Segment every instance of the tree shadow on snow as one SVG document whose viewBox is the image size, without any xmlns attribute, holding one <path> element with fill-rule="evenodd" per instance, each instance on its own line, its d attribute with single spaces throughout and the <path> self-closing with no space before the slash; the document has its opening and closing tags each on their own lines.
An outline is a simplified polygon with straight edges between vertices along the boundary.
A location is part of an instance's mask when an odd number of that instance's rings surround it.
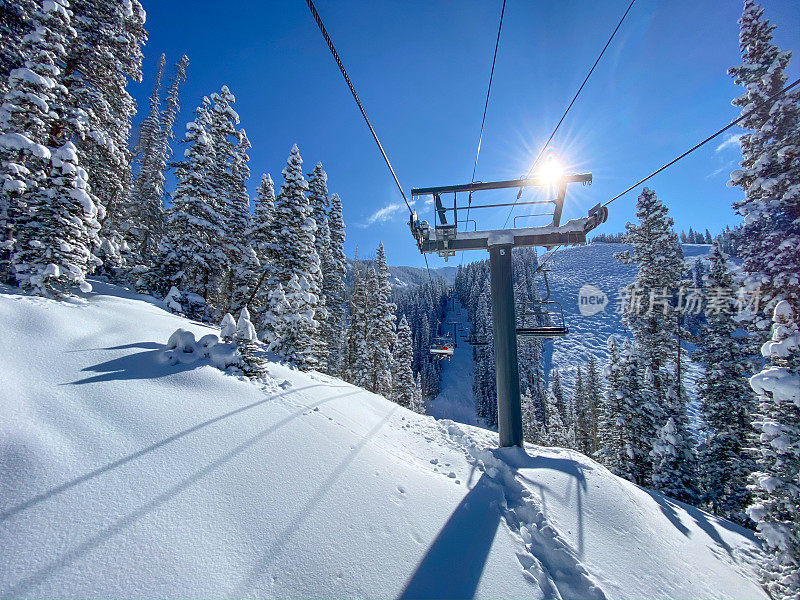
<svg viewBox="0 0 800 600">
<path fill-rule="evenodd" d="M 81 372 L 93 372 L 101 374 L 88 377 L 70 383 L 67 385 L 78 385 L 108 381 L 147 379 L 154 379 L 177 373 L 191 370 L 208 364 L 207 360 L 199 359 L 193 362 L 187 363 L 169 364 L 163 361 L 161 356 L 166 345 L 152 342 L 140 342 L 106 349 L 111 350 L 134 348 L 153 348 L 144 351 L 127 355 L 84 368 Z"/>
<path fill-rule="evenodd" d="M 163 349 L 165 345 L 155 342 L 137 342 L 133 343 L 116 346 L 96 348 L 90 348 L 66 350 L 67 353 L 75 353 L 102 350 L 115 350 L 139 348 L 152 350 Z"/>
<path fill-rule="evenodd" d="M 475 485 L 462 500 L 434 540 L 400 595 L 400 599 L 459 598 L 469 599 L 474 597 L 486 563 L 501 517 L 502 489 L 484 472 Z"/>
<path fill-rule="evenodd" d="M 30 596 L 30 590 L 51 577 L 83 556 L 124 531 L 178 495 L 194 486 L 221 468 L 233 459 L 305 413 L 309 410 L 334 400 L 361 393 L 357 390 L 351 392 L 328 397 L 306 406 L 284 418 L 244 441 L 193 473 L 188 477 L 176 483 L 141 506 L 118 519 L 97 533 L 62 554 L 49 563 L 30 574 L 17 580 L 10 588 L 0 589 L 1 597 Z M 259 404 L 278 396 L 274 396 L 258 403 Z M 300 391 L 293 390 L 283 395 Z"/>
<path fill-rule="evenodd" d="M 126 464 L 187 436 L 208 426 L 238 414 L 286 396 L 312 388 L 323 387 L 319 385 L 310 385 L 279 393 L 231 410 L 206 420 L 172 435 L 130 454 L 124 456 L 107 464 L 39 494 L 18 505 L 11 507 L 0 514 L 0 523 L 17 514 L 31 507 L 103 474 Z M 336 396 L 332 399 L 343 396 Z"/>
<path fill-rule="evenodd" d="M 690 537 L 690 532 L 680 519 L 674 507 L 682 508 L 695 522 L 699 528 L 703 531 L 721 548 L 730 556 L 733 556 L 732 548 L 721 536 L 715 524 L 756 541 L 752 532 L 729 521 L 715 517 L 695 507 L 662 495 L 647 489 L 641 488 L 657 502 L 662 512 L 685 536 Z"/>
</svg>

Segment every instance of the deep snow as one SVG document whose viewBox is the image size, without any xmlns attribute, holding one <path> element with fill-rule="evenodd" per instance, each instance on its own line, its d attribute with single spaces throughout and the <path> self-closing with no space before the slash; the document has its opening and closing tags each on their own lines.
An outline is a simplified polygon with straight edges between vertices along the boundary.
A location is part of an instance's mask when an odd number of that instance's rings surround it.
<svg viewBox="0 0 800 600">
<path fill-rule="evenodd" d="M 753 575 L 759 554 L 751 534 L 729 523 L 641 489 L 610 474 L 605 468 L 575 452 L 557 449 L 497 450 L 493 432 L 414 414 L 382 398 L 318 373 L 304 374 L 271 362 L 269 377 L 261 384 L 240 380 L 202 362 L 168 365 L 160 358 L 169 335 L 181 326 L 199 337 L 215 329 L 167 313 L 158 302 L 94 281 L 95 291 L 69 302 L 56 302 L 0 289 L 0 538 L 0 597 L 432 597 L 557 598 L 765 598 Z"/>
</svg>

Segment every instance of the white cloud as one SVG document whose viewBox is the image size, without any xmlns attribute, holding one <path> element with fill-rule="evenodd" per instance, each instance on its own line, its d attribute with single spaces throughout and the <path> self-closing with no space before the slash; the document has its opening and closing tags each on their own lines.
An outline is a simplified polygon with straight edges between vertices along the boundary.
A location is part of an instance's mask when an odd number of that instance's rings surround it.
<svg viewBox="0 0 800 600">
<path fill-rule="evenodd" d="M 743 134 L 730 134 L 725 137 L 722 143 L 717 146 L 715 151 L 720 152 L 724 150 L 729 147 L 734 147 L 739 148 L 739 140 Z"/>
<path fill-rule="evenodd" d="M 383 223 L 388 221 L 407 210 L 405 204 L 401 202 L 389 204 L 379 209 L 373 213 L 367 218 L 365 223 L 360 226 L 366 228 L 367 227 L 376 223 Z M 413 206 L 413 202 L 410 204 Z"/>
<path fill-rule="evenodd" d="M 727 165 L 724 166 L 719 168 L 710 173 L 706 176 L 707 179 L 712 178 L 724 172 L 725 171 L 730 169 L 731 168 Z"/>
</svg>

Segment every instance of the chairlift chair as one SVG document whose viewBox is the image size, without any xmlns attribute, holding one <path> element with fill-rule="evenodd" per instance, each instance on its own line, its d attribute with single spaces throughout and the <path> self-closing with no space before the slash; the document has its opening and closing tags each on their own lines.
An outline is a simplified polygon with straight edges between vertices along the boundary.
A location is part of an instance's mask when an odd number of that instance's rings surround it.
<svg viewBox="0 0 800 600">
<path fill-rule="evenodd" d="M 448 337 L 436 337 L 430 348 L 430 353 L 435 360 L 449 360 L 452 356 L 454 352 L 454 341 Z"/>
<path fill-rule="evenodd" d="M 562 337 L 568 334 L 569 330 L 565 323 L 562 305 L 555 301 L 529 302 L 523 315 L 523 326 L 516 329 L 517 336 L 523 338 L 549 338 Z"/>
<path fill-rule="evenodd" d="M 522 321 L 522 326 L 516 329 L 517 336 L 524 338 L 550 338 L 563 337 L 569 333 L 564 317 L 563 308 L 559 302 L 549 300 L 550 290 L 547 275 L 548 270 L 542 270 L 546 288 L 546 295 L 541 301 L 527 303 L 523 312 Z"/>
</svg>

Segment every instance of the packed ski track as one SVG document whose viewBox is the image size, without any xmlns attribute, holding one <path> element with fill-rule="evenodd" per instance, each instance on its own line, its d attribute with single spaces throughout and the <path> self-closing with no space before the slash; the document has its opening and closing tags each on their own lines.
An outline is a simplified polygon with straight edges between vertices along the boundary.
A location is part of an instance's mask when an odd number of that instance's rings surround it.
<svg viewBox="0 0 800 600">
<path fill-rule="evenodd" d="M 576 367 L 585 368 L 589 354 L 593 354 L 601 366 L 606 362 L 608 354 L 607 343 L 609 336 L 615 335 L 620 341 L 630 337 L 630 332 L 622 323 L 620 311 L 619 293 L 627 285 L 633 282 L 637 266 L 622 264 L 614 258 L 614 253 L 629 249 L 630 245 L 613 243 L 596 243 L 585 246 L 563 248 L 557 251 L 548 263 L 551 298 L 562 305 L 569 332 L 566 337 L 545 344 L 545 371 L 555 368 L 560 370 L 564 387 L 571 392 L 573 387 Z M 604 310 L 592 315 L 582 315 L 579 306 L 579 292 L 584 285 L 596 286 L 607 298 Z M 702 367 L 684 355 L 685 389 L 693 395 L 696 380 L 702 374 Z M 710 246 L 698 244 L 682 244 L 685 261 L 690 264 L 708 254 Z M 691 403 L 689 410 L 696 424 L 699 413 L 699 407 Z M 537 284 L 540 293 L 544 293 L 544 285 L 539 280 Z"/>
<path fill-rule="evenodd" d="M 65 303 L 30 297 L 0 287 L 0 365 L 6 378 L 0 392 L 0 597 L 298 598 L 309 597 L 618 598 L 766 598 L 754 575 L 760 553 L 751 532 L 622 480 L 582 454 L 557 448 L 497 449 L 496 433 L 448 420 L 415 414 L 381 397 L 320 373 L 302 373 L 276 362 L 268 363 L 269 376 L 257 383 L 226 374 L 203 361 L 168 365 L 164 359 L 165 341 L 179 326 L 200 335 L 218 330 L 168 313 L 159 301 L 94 281 L 95 291 Z"/>
<path fill-rule="evenodd" d="M 470 334 L 470 325 L 466 310 L 459 301 L 455 300 L 455 311 L 451 300 L 445 319 L 444 330 L 452 333 L 453 327 L 452 322 L 458 323 L 458 338 L 454 353 L 449 361 L 443 361 L 440 382 L 440 393 L 430 404 L 429 413 L 437 419 L 448 419 L 470 425 L 478 425 L 478 421 L 473 391 L 474 363 L 472 353 L 472 346 L 462 339 Z"/>
</svg>

